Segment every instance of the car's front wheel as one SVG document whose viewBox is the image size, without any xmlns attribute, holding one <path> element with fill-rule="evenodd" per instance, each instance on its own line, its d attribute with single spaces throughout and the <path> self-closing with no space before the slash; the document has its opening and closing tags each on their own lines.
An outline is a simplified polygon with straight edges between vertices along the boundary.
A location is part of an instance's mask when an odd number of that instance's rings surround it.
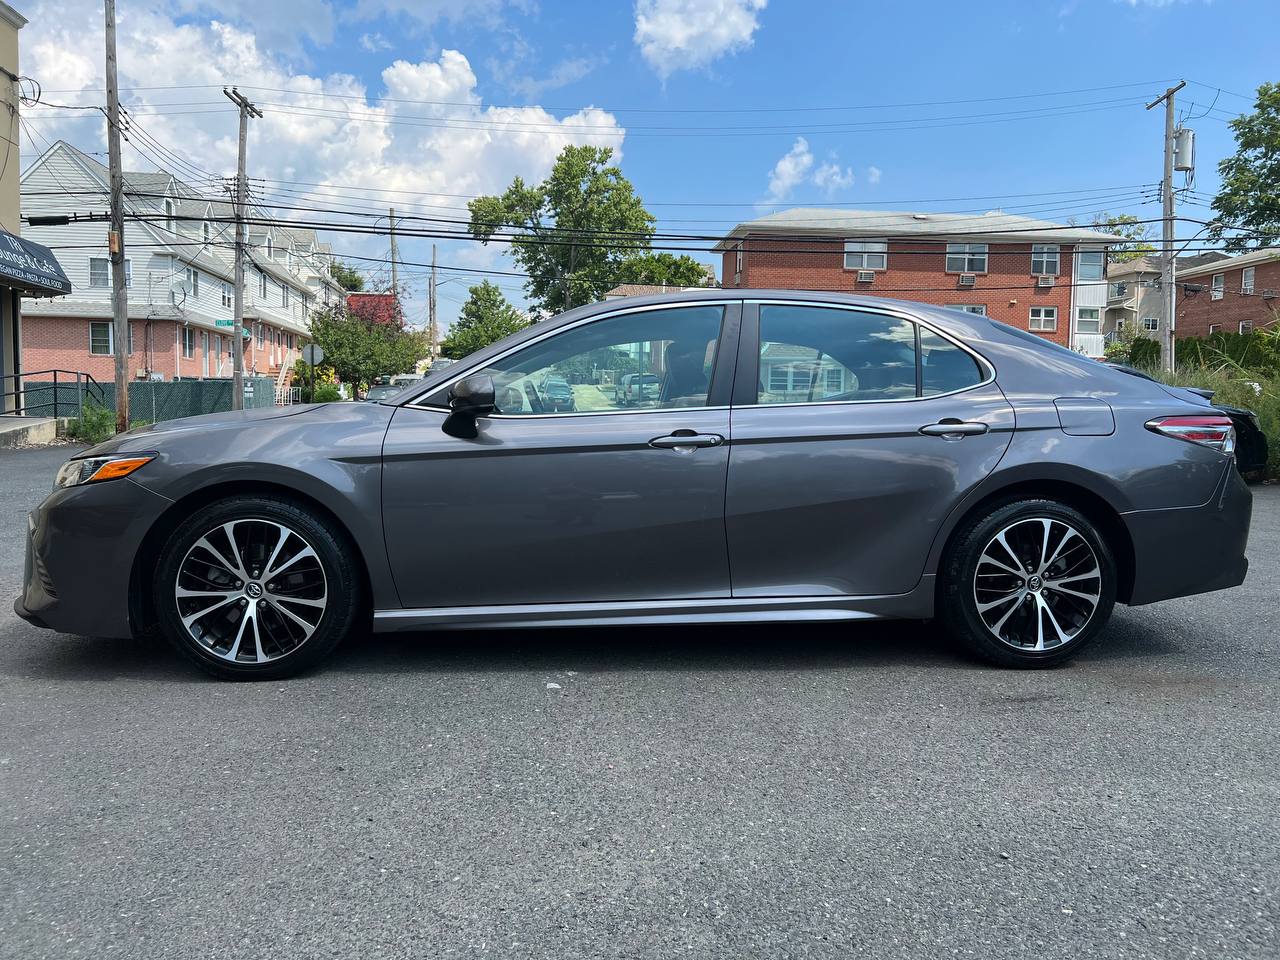
<svg viewBox="0 0 1280 960">
<path fill-rule="evenodd" d="M 1000 665 L 1014 667 L 1050 667 L 1075 655 L 1096 638 L 1110 616 L 1115 600 L 1117 575 L 1114 557 L 1101 533 L 1087 517 L 1070 506 L 1050 500 L 1028 499 L 1002 504 L 966 522 L 958 532 L 943 562 L 940 612 L 950 633 L 973 653 Z"/>
<path fill-rule="evenodd" d="M 277 679 L 300 672 L 324 658 L 355 626 L 361 610 L 361 578 L 351 558 L 353 552 L 332 522 L 290 500 L 269 495 L 220 500 L 196 511 L 170 535 L 161 553 L 153 582 L 153 600 L 163 634 L 184 656 L 215 676 L 233 679 Z"/>
</svg>

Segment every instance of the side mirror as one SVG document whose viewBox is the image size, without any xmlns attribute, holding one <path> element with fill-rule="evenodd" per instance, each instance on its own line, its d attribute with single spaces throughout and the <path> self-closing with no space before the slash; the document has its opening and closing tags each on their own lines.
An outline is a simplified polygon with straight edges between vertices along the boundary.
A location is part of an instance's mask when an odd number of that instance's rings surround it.
<svg viewBox="0 0 1280 960">
<path fill-rule="evenodd" d="M 496 407 L 495 388 L 492 377 L 486 374 L 478 374 L 462 379 L 450 389 L 449 400 L 451 412 L 442 425 L 442 429 L 448 435 L 463 439 L 475 439 L 478 435 L 477 418 L 491 414 Z"/>
</svg>

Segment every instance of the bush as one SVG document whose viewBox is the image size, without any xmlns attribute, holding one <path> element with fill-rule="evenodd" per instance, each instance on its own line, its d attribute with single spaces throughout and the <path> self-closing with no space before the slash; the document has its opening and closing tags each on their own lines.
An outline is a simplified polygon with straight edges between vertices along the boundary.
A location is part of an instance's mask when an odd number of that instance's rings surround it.
<svg viewBox="0 0 1280 960">
<path fill-rule="evenodd" d="M 311 402 L 318 403 L 335 402 L 343 399 L 337 386 L 329 383 L 322 383 L 317 385 L 311 398 Z"/>
<path fill-rule="evenodd" d="M 1267 330 L 1246 334 L 1218 332 L 1207 337 L 1178 338 L 1176 349 L 1176 359 L 1179 365 L 1215 367 L 1226 366 L 1244 370 L 1254 370 L 1265 373 L 1273 377 L 1280 375 L 1280 341 L 1275 333 Z"/>
<path fill-rule="evenodd" d="M 83 410 L 82 416 L 68 422 L 65 433 L 67 438 L 93 444 L 101 443 L 115 434 L 115 415 L 114 411 L 92 404 L 87 404 Z"/>
<path fill-rule="evenodd" d="M 1123 331 L 1119 337 L 1106 347 L 1105 358 L 1109 362 L 1121 364 L 1141 369 L 1154 369 L 1160 365 L 1161 355 L 1161 345 L 1159 341 L 1130 330 Z"/>
</svg>

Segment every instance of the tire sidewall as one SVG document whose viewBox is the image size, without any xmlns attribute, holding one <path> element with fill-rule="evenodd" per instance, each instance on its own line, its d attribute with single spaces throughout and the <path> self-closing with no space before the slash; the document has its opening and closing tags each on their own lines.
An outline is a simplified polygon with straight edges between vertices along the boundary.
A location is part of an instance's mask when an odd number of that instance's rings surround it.
<svg viewBox="0 0 1280 960">
<path fill-rule="evenodd" d="M 208 672 L 225 679 L 278 679 L 300 673 L 324 658 L 353 628 L 359 615 L 361 594 L 359 574 L 351 559 L 353 553 L 342 532 L 301 505 L 282 498 L 255 496 L 225 499 L 200 508 L 178 526 L 168 538 L 160 554 L 152 586 L 154 607 L 161 634 L 185 657 Z M 199 538 L 227 521 L 258 520 L 281 523 L 299 533 L 313 548 L 325 575 L 328 605 L 313 634 L 298 649 L 265 664 L 233 663 L 211 653 L 191 637 L 183 625 L 174 598 L 179 569 L 189 550 Z"/>
<path fill-rule="evenodd" d="M 1051 666 L 1073 657 L 1091 643 L 1105 627 L 1114 606 L 1117 582 L 1117 569 L 1113 554 L 1094 524 L 1080 511 L 1056 501 L 1036 499 L 1021 499 L 996 506 L 964 528 L 949 553 L 945 566 L 942 609 L 950 632 L 974 653 L 1000 665 L 1020 667 Z M 1066 644 L 1044 651 L 1019 650 L 995 638 L 979 615 L 973 586 L 980 557 L 984 549 L 1001 530 L 1018 521 L 1036 518 L 1048 518 L 1070 525 L 1091 547 L 1099 563 L 1101 595 L 1089 621 L 1081 631 Z"/>
</svg>

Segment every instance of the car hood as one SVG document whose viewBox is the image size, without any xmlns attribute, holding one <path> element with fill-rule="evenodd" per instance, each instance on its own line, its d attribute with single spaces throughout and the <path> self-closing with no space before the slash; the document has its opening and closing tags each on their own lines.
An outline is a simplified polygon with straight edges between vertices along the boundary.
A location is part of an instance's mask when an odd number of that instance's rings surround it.
<svg viewBox="0 0 1280 960">
<path fill-rule="evenodd" d="M 324 403 L 260 408 L 247 410 L 222 412 L 165 421 L 133 428 L 89 449 L 80 456 L 98 456 L 111 454 L 119 450 L 141 451 L 163 443 L 167 438 L 181 434 L 202 433 L 253 426 L 264 421 L 300 416 L 315 416 L 331 405 Z"/>
</svg>

